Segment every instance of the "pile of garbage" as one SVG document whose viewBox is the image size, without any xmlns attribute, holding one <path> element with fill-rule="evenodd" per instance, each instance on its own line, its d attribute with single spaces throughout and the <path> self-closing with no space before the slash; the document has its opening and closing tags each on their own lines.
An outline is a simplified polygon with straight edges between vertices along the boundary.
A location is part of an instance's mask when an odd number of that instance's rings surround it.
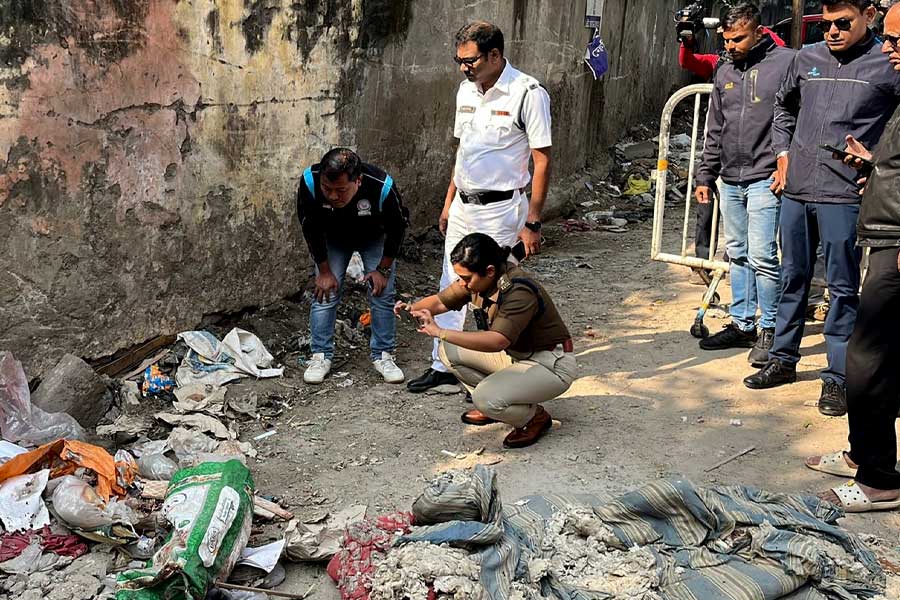
<svg viewBox="0 0 900 600">
<path fill-rule="evenodd" d="M 699 487 L 683 480 L 657 481 L 607 503 L 595 497 L 531 496 L 503 506 L 495 473 L 481 464 L 471 471 L 450 471 L 435 478 L 408 511 L 355 522 L 346 529 L 340 550 L 327 566 L 344 600 L 532 599 L 615 598 L 641 600 L 714 597 L 729 600 L 775 600 L 781 598 L 894 598 L 898 587 L 898 556 L 883 551 L 892 545 L 855 536 L 835 524 L 843 512 L 813 496 L 774 494 L 748 486 Z"/>
<path fill-rule="evenodd" d="M 49 372 L 32 395 L 23 367 L 9 351 L 0 354 L 0 596 L 23 598 L 114 598 L 119 600 L 204 599 L 212 589 L 222 598 L 266 599 L 264 591 L 284 581 L 283 557 L 294 560 L 320 556 L 321 546 L 337 547 L 338 533 L 330 529 L 330 519 L 311 524 L 296 523 L 291 512 L 257 494 L 247 460 L 256 454 L 251 444 L 238 439 L 238 419 L 258 416 L 255 398 L 230 397 L 225 385 L 244 377 L 278 377 L 283 369 L 271 367 L 273 359 L 256 335 L 235 328 L 221 341 L 203 330 L 179 334 L 181 350 L 163 352 L 117 382 L 100 376 L 77 357 L 67 356 Z M 248 548 L 253 521 L 289 520 L 287 536 L 258 548 Z M 133 413 L 133 407 L 149 403 L 169 406 L 153 415 L 153 422 Z"/>
<path fill-rule="evenodd" d="M 624 233 L 629 224 L 647 221 L 653 218 L 657 180 L 657 160 L 659 139 L 645 126 L 638 126 L 629 131 L 630 135 L 611 148 L 612 161 L 610 169 L 602 174 L 587 172 L 583 176 L 584 196 L 575 202 L 576 212 L 561 223 L 566 233 L 585 231 L 604 231 L 614 233 Z M 670 137 L 668 166 L 665 197 L 668 206 L 684 203 L 690 163 L 691 137 L 684 132 Z M 677 120 L 675 127 L 687 131 L 689 126 Z M 698 143 L 698 151 L 694 159 L 699 161 L 702 138 Z"/>
</svg>

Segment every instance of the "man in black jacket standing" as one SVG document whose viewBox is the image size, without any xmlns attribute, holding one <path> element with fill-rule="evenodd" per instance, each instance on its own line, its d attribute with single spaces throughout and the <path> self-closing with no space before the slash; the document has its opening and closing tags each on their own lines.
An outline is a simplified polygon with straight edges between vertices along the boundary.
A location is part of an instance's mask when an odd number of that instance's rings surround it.
<svg viewBox="0 0 900 600">
<path fill-rule="evenodd" d="M 900 410 L 900 321 L 896 318 L 900 305 L 900 110 L 896 110 L 888 125 L 873 157 L 852 138 L 848 138 L 848 151 L 872 160 L 875 166 L 867 183 L 860 210 L 857 232 L 859 245 L 871 248 L 868 273 L 863 287 L 858 314 L 847 352 L 847 396 L 850 451 L 807 459 L 807 467 L 831 474 L 854 477 L 854 483 L 836 488 L 825 494 L 826 499 L 840 504 L 850 512 L 896 508 L 900 503 L 900 475 L 897 471 L 897 438 L 895 421 Z M 884 40 L 882 48 L 895 70 L 900 71 L 900 3 L 889 11 L 884 22 Z"/>
<path fill-rule="evenodd" d="M 698 171 L 696 199 L 702 204 L 709 204 L 712 186 L 720 175 L 727 252 L 731 260 L 730 276 L 733 299 L 730 307 L 731 321 L 721 332 L 700 341 L 700 349 L 753 348 L 748 359 L 758 365 L 766 363 L 774 337 L 775 319 L 780 289 L 780 268 L 776 239 L 778 228 L 780 200 L 771 189 L 776 162 L 772 147 L 771 133 L 775 96 L 793 59 L 794 51 L 780 47 L 761 25 L 759 9 L 750 3 L 743 3 L 730 9 L 723 20 L 723 34 L 727 56 L 716 70 L 707 121 L 707 134 L 702 163 Z M 758 307 L 760 311 L 758 334 L 756 315 Z"/>
<path fill-rule="evenodd" d="M 772 191 L 783 192 L 781 213 L 782 283 L 774 343 L 765 367 L 743 381 L 751 389 L 769 388 L 795 381 L 807 299 L 817 243 L 821 240 L 826 258 L 826 276 L 832 302 L 825 325 L 828 366 L 821 374 L 823 381 L 818 410 L 828 415 L 844 414 L 846 349 L 855 320 L 858 304 L 860 250 L 856 246 L 856 224 L 860 208 L 856 170 L 833 159 L 832 154 L 822 146 L 839 144 L 849 133 L 868 147 L 875 147 L 900 99 L 900 76 L 883 58 L 875 36 L 869 29 L 876 12 L 870 0 L 823 0 L 823 23 L 826 28 L 825 41 L 799 50 L 776 99 L 773 144 L 779 163 Z"/>
</svg>

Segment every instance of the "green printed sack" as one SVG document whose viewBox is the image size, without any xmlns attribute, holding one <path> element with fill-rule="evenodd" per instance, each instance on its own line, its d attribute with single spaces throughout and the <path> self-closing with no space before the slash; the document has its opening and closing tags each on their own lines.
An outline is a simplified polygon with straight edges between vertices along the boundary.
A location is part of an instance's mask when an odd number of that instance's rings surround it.
<svg viewBox="0 0 900 600">
<path fill-rule="evenodd" d="M 249 470 L 239 461 L 231 460 L 224 463 L 206 463 L 176 472 L 169 484 L 162 512 L 173 529 L 167 541 L 156 553 L 145 569 L 126 571 L 118 576 L 116 600 L 203 600 L 209 584 L 229 575 L 249 539 L 252 521 L 254 485 Z"/>
</svg>

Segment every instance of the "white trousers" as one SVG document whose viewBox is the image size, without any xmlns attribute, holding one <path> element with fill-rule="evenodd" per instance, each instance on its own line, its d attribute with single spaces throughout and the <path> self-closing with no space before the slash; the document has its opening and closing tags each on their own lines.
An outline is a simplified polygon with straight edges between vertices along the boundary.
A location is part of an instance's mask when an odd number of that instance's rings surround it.
<svg viewBox="0 0 900 600">
<path fill-rule="evenodd" d="M 513 246 L 518 239 L 518 233 L 524 228 L 528 214 L 528 198 L 522 191 L 517 191 L 511 199 L 486 205 L 464 204 L 457 193 L 450 208 L 445 243 L 444 257 L 440 289 L 445 289 L 458 279 L 450 263 L 450 254 L 462 238 L 471 233 L 483 233 L 489 236 L 502 246 Z M 452 311 L 435 317 L 435 321 L 441 328 L 459 331 L 463 329 L 466 313 L 466 308 L 459 311 Z M 432 356 L 432 369 L 443 372 L 447 371 L 438 354 L 439 340 L 434 341 Z"/>
</svg>

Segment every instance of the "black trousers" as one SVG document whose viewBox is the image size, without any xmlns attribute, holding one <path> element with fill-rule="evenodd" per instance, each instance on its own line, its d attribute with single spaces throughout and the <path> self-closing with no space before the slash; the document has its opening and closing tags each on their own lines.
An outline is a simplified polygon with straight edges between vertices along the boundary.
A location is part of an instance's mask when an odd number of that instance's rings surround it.
<svg viewBox="0 0 900 600">
<path fill-rule="evenodd" d="M 900 407 L 900 300 L 900 272 L 898 268 L 898 247 L 888 248 L 872 249 L 867 276 L 863 286 L 858 313 L 847 351 L 846 375 L 849 429 L 850 457 L 859 467 L 856 478 L 859 483 L 881 490 L 900 490 L 900 473 L 896 471 L 897 455 L 897 439 L 895 423 Z"/>
</svg>

